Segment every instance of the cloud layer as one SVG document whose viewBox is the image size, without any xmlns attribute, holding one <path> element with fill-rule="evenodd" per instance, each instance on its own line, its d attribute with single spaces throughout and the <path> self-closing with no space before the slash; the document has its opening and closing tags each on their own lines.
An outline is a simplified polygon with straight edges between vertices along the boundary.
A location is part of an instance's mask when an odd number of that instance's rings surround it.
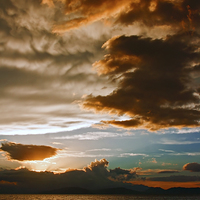
<svg viewBox="0 0 200 200">
<path fill-rule="evenodd" d="M 88 34 L 88 32 L 100 29 L 101 24 L 98 24 L 82 31 L 72 31 L 67 34 L 59 35 L 52 32 L 54 24 L 58 24 L 66 17 L 64 13 L 64 4 L 60 1 L 54 1 L 54 6 L 49 7 L 40 0 L 21 1 L 17 2 L 12 0 L 2 0 L 0 3 L 0 51 L 1 55 L 0 60 L 0 89 L 1 95 L 0 100 L 1 104 L 0 107 L 2 115 L 0 117 L 0 125 L 4 129 L 22 129 L 28 126 L 32 128 L 31 131 L 41 128 L 51 127 L 50 131 L 57 127 L 66 128 L 73 125 L 69 122 L 73 121 L 74 125 L 84 123 L 86 116 L 80 110 L 76 104 L 72 104 L 75 100 L 80 99 L 82 95 L 93 92 L 93 90 L 105 92 L 110 89 L 101 90 L 105 85 L 106 79 L 97 76 L 91 68 L 92 63 L 101 55 L 101 46 L 109 37 L 103 30 L 93 34 Z"/>
<path fill-rule="evenodd" d="M 81 126 L 86 122 L 91 124 L 91 121 L 99 121 L 99 115 L 91 115 L 79 110 L 78 106 L 72 103 L 86 94 L 99 95 L 103 96 L 109 94 L 118 83 L 118 88 L 114 91 L 116 96 L 124 95 L 123 104 L 133 99 L 126 97 L 131 93 L 120 88 L 135 84 L 135 88 L 146 95 L 137 94 L 138 107 L 147 107 L 142 110 L 133 112 L 132 108 L 127 105 L 132 111 L 128 114 L 132 119 L 123 122 L 111 120 L 107 123 L 122 127 L 137 127 L 144 126 L 148 128 L 149 124 L 154 124 L 151 129 L 155 130 L 160 127 L 175 126 L 197 126 L 198 111 L 196 103 L 198 92 L 199 63 L 194 54 L 198 57 L 198 50 L 199 42 L 198 38 L 199 28 L 198 24 L 199 18 L 198 10 L 200 6 L 197 0 L 170 1 L 160 0 L 156 1 L 138 0 L 115 1 L 101 0 L 97 2 L 86 0 L 69 1 L 59 0 L 55 1 L 49 0 L 23 1 L 17 2 L 10 0 L 1 0 L 0 5 L 0 23 L 1 43 L 0 47 L 1 57 L 0 73 L 1 109 L 2 115 L 0 124 L 3 128 L 14 130 L 10 126 L 17 128 L 28 127 L 32 130 L 39 128 L 48 128 L 46 132 L 54 129 Z M 164 111 L 163 116 L 174 110 L 167 107 L 175 107 L 175 111 L 171 112 L 172 118 L 166 119 L 161 118 L 164 122 L 158 122 L 152 118 L 148 120 L 149 115 L 143 112 L 157 112 Z M 129 37 L 123 36 L 111 39 L 104 45 L 110 53 L 103 60 L 95 62 L 102 57 L 103 51 L 101 47 L 103 43 L 116 34 L 133 35 Z M 109 112 L 114 112 L 122 115 L 127 111 L 115 104 L 113 109 L 109 108 Z M 130 49 L 130 45 L 121 47 L 129 42 L 139 48 L 140 54 Z M 160 100 L 156 98 L 160 89 L 156 88 L 158 81 L 162 88 Z M 98 73 L 104 76 L 99 76 L 90 68 L 93 62 Z M 151 96 L 155 96 L 156 100 L 152 111 L 148 108 L 153 105 Z M 139 105 L 144 103 L 144 98 L 150 98 L 150 103 L 143 105 Z M 183 112 L 183 119 L 176 121 L 181 112 Z M 187 77 L 185 68 L 190 68 L 189 64 L 193 70 L 189 71 Z M 155 41 L 147 36 L 163 38 Z M 195 108 L 188 111 L 188 106 L 194 104 Z M 115 42 L 119 42 L 120 52 L 117 46 L 113 46 Z M 186 34 L 179 37 L 179 31 L 183 31 Z M 177 35 L 165 38 L 168 33 Z M 186 100 L 177 103 L 182 96 Z M 191 120 L 184 120 L 191 114 Z M 155 94 L 151 92 L 155 84 Z M 167 98 L 162 94 L 165 89 Z M 162 78 L 165 69 L 166 77 Z M 116 79 L 112 83 L 110 77 Z M 160 105 L 167 108 L 158 108 Z M 106 120 L 111 117 L 102 117 Z M 171 53 L 170 48 L 175 48 Z M 150 80 L 155 75 L 155 80 Z M 72 125 L 72 120 L 77 121 Z M 156 57 L 156 51 L 160 52 Z M 178 98 L 169 99 L 173 96 Z M 88 102 L 87 108 L 91 107 Z M 168 65 L 170 69 L 166 72 Z M 179 105 L 180 110 L 176 111 Z M 141 36 L 132 36 L 136 34 Z"/>
<path fill-rule="evenodd" d="M 36 172 L 30 171 L 24 168 L 16 170 L 4 170 L 0 171 L 0 181 L 15 183 L 13 190 L 18 190 L 18 192 L 22 191 L 26 192 L 27 191 L 46 191 L 54 189 L 58 189 L 68 187 L 80 187 L 88 189 L 98 189 L 105 188 L 120 187 L 124 186 L 127 187 L 131 187 L 131 184 L 119 182 L 117 181 L 120 175 L 124 176 L 125 175 L 129 174 L 128 170 L 117 170 L 111 171 L 107 169 L 108 165 L 108 161 L 105 159 L 99 160 L 101 161 L 96 160 L 89 165 L 83 169 L 77 170 L 79 169 L 70 169 L 64 173 L 58 174 L 54 174 L 51 172 Z M 114 181 L 110 180 L 111 175 Z M 134 176 L 131 177 L 134 178 Z"/>
<path fill-rule="evenodd" d="M 30 171 L 25 168 L 21 168 L 13 170 L 0 170 L 0 183 L 3 188 L 12 189 L 13 192 L 24 192 L 22 193 L 31 192 L 41 192 L 59 189 L 70 187 L 78 187 L 92 190 L 95 189 L 99 189 L 121 187 L 138 190 L 143 189 L 147 189 L 140 184 L 152 186 L 158 184 L 159 187 L 168 188 L 175 186 L 181 185 L 183 187 L 187 187 L 190 183 L 190 187 L 195 186 L 196 188 L 200 181 L 200 177 L 198 176 L 172 175 L 174 176 L 155 176 L 158 170 L 152 170 L 151 176 L 145 178 L 144 175 L 137 175 L 137 170 L 141 170 L 141 168 L 127 169 L 123 169 L 119 167 L 114 169 L 108 169 L 109 162 L 105 158 L 100 160 L 96 160 L 86 167 L 82 169 L 69 169 L 63 173 L 55 173 L 44 171 L 46 172 L 40 172 Z M 162 173 L 176 173 L 176 170 L 166 170 Z M 135 186 L 130 183 L 137 184 Z M 141 186 L 137 186 L 138 183 Z"/>
<path fill-rule="evenodd" d="M 200 177 L 198 176 L 191 176 L 177 175 L 177 176 L 161 177 L 157 177 L 147 178 L 147 180 L 154 181 L 158 181 L 173 182 L 198 182 L 200 181 Z"/>
</svg>

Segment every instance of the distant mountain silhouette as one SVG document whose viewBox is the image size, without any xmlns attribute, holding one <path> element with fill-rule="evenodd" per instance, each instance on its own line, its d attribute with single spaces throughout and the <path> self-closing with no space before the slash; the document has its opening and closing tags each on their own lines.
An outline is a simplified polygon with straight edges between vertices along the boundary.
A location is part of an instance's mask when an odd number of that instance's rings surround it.
<svg viewBox="0 0 200 200">
<path fill-rule="evenodd" d="M 94 190 L 78 187 L 68 187 L 51 190 L 45 191 L 35 191 L 30 189 L 10 186 L 11 187 L 1 186 L 0 189 L 0 194 L 109 194 L 134 195 L 170 195 L 175 196 L 173 195 L 181 196 L 185 196 L 190 195 L 188 196 L 195 195 L 200 195 L 200 188 L 171 188 L 167 190 L 158 187 L 156 188 L 144 186 L 144 188 L 142 188 L 139 184 L 138 187 L 132 187 L 135 189 L 126 188 L 122 187 L 110 188 L 98 189 Z M 141 188 L 146 190 L 141 191 Z"/>
<path fill-rule="evenodd" d="M 167 193 L 173 195 L 200 195 L 200 188 L 171 188 L 167 190 Z"/>
<path fill-rule="evenodd" d="M 44 192 L 42 193 L 49 194 L 112 194 L 131 195 L 200 195 L 200 188 L 171 188 L 167 190 L 157 187 L 158 188 L 149 188 L 145 191 L 138 191 L 122 187 L 112 188 L 108 188 L 95 190 L 91 190 L 77 187 L 66 187 L 68 188 L 63 188 Z"/>
<path fill-rule="evenodd" d="M 161 189 L 163 188 L 149 188 L 146 192 L 145 190 L 145 194 L 154 195 L 185 195 L 183 196 L 188 195 L 200 195 L 200 188 L 179 188 L 181 187 L 177 188 L 171 188 L 167 190 Z"/>
</svg>

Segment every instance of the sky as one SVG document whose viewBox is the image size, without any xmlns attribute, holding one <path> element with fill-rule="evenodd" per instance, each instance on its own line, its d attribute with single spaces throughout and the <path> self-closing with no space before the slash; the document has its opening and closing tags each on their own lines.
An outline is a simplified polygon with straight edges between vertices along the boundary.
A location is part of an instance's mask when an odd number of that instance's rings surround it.
<svg viewBox="0 0 200 200">
<path fill-rule="evenodd" d="M 43 190 L 74 186 L 96 189 L 122 186 L 129 188 L 139 185 L 151 187 L 160 187 L 166 189 L 173 187 L 200 187 L 200 59 L 200 1 L 194 0 L 96 0 L 0 0 L 0 7 L 0 123 L 0 188 L 11 188 L 17 191 L 35 191 L 39 188 Z"/>
</svg>

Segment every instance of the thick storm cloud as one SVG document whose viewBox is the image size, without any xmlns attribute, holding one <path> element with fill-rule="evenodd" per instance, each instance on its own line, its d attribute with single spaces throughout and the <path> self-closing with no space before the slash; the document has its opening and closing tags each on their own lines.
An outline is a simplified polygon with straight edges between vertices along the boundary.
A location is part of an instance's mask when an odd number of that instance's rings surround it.
<svg viewBox="0 0 200 200">
<path fill-rule="evenodd" d="M 103 47 L 107 49 L 108 53 L 103 60 L 99 61 L 93 64 L 99 74 L 104 74 L 118 83 L 118 87 L 113 92 L 106 96 L 95 96 L 89 95 L 82 104 L 82 108 L 94 110 L 98 112 L 105 112 L 113 114 L 124 115 L 129 116 L 131 119 L 124 121 L 103 121 L 103 123 L 111 124 L 119 127 L 130 128 L 146 128 L 153 131 L 161 128 L 178 127 L 190 127 L 199 126 L 200 113 L 199 110 L 199 67 L 200 55 L 198 50 L 199 46 L 199 35 L 195 34 L 189 38 L 184 32 L 180 34 L 169 36 L 164 40 L 160 39 L 143 38 L 139 36 L 123 36 L 115 37 L 106 42 Z"/>
</svg>

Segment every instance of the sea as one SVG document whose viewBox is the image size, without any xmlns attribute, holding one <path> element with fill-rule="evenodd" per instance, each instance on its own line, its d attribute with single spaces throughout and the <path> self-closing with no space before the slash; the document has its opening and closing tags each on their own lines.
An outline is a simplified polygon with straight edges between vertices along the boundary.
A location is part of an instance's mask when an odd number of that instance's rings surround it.
<svg viewBox="0 0 200 200">
<path fill-rule="evenodd" d="M 200 196 L 156 196 L 141 196 L 123 195 L 44 195 L 46 194 L 40 195 L 34 195 L 26 194 L 28 195 L 2 194 L 4 195 L 0 195 L 0 200 L 180 200 L 200 200 Z"/>
</svg>

